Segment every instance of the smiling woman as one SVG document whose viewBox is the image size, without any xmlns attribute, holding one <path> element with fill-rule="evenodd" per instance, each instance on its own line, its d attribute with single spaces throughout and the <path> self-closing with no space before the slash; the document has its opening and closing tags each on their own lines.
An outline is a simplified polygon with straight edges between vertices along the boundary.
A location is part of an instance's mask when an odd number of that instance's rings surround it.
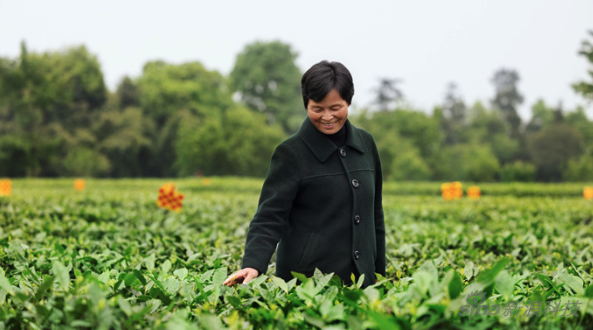
<svg viewBox="0 0 593 330">
<path fill-rule="evenodd" d="M 335 134 L 342 129 L 348 115 L 348 104 L 343 100 L 338 92 L 333 88 L 325 97 L 324 99 L 319 102 L 311 100 L 307 108 L 309 120 L 314 124 L 317 129 L 325 134 Z"/>
<path fill-rule="evenodd" d="M 286 280 L 292 278 L 292 271 L 311 276 L 317 268 L 324 273 L 335 273 L 346 285 L 352 282 L 352 274 L 356 279 L 364 275 L 364 287 L 375 282 L 375 273 L 385 275 L 385 233 L 382 203 L 382 178 L 381 165 L 374 140 L 368 132 L 356 128 L 348 120 L 348 109 L 354 93 L 353 80 L 348 70 L 342 63 L 322 61 L 309 69 L 302 77 L 301 86 L 304 104 L 308 114 L 298 132 L 284 141 L 276 148 L 261 192 L 258 209 L 250 224 L 246 240 L 242 269 L 228 278 L 224 284 L 246 283 L 267 271 L 270 259 L 277 245 L 276 275 Z"/>
</svg>

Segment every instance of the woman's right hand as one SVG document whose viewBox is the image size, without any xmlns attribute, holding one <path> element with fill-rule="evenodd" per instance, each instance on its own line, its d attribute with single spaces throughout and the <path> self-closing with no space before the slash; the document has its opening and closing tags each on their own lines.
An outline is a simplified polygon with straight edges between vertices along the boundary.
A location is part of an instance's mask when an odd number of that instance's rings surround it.
<svg viewBox="0 0 593 330">
<path fill-rule="evenodd" d="M 223 284 L 229 286 L 229 287 L 239 283 L 247 284 L 248 283 L 253 279 L 260 275 L 259 274 L 259 273 L 256 269 L 252 268 L 245 268 L 228 277 Z"/>
</svg>

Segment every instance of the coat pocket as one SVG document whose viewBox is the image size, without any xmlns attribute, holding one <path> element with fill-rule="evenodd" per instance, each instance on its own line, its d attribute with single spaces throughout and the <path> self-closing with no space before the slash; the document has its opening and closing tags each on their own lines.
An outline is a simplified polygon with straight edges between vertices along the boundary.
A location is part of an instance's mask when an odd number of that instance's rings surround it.
<svg viewBox="0 0 593 330">
<path fill-rule="evenodd" d="M 317 241 L 318 237 L 316 233 L 312 232 L 307 237 L 305 249 L 299 261 L 298 268 L 302 269 L 306 269 L 307 266 L 310 262 L 315 253 L 315 248 L 317 244 Z"/>
</svg>

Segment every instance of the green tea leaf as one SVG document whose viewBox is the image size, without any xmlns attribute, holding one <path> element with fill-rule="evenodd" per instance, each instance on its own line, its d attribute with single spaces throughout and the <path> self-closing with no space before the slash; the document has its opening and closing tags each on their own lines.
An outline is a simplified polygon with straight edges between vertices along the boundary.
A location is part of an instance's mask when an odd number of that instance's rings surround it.
<svg viewBox="0 0 593 330">
<path fill-rule="evenodd" d="M 448 291 L 450 299 L 456 299 L 460 295 L 463 290 L 463 283 L 460 276 L 459 275 L 455 270 L 451 269 L 448 273 L 452 273 L 450 282 L 448 284 Z"/>
<path fill-rule="evenodd" d="M 326 320 L 329 322 L 338 321 L 342 321 L 346 318 L 344 318 L 345 314 L 344 310 L 344 306 L 340 304 L 331 307 L 329 312 L 326 316 Z"/>
<path fill-rule="evenodd" d="M 285 292 L 288 293 L 288 287 L 286 282 L 281 278 L 274 276 L 273 275 L 272 280 L 277 287 L 278 287 Z"/>
<path fill-rule="evenodd" d="M 222 284 L 225 280 L 227 277 L 227 268 L 225 267 L 221 267 L 223 268 L 219 268 L 214 272 L 212 281 L 214 285 L 222 285 Z"/>
<path fill-rule="evenodd" d="M 469 261 L 470 262 L 467 262 L 464 268 L 464 274 L 467 280 L 471 280 L 474 270 L 474 266 L 473 262 Z"/>
<path fill-rule="evenodd" d="M 152 272 L 155 268 L 155 265 L 156 257 L 154 253 L 148 257 L 144 259 L 144 263 L 147 270 Z"/>
<path fill-rule="evenodd" d="M 514 294 L 514 290 L 515 284 L 512 278 L 509 273 L 505 270 L 504 270 L 500 272 L 500 273 L 495 279 L 495 285 L 498 291 L 502 294 L 505 299 L 511 299 L 511 298 Z"/>
<path fill-rule="evenodd" d="M 126 275 L 124 279 L 125 286 L 128 287 L 132 286 L 135 280 L 136 282 L 137 278 L 133 273 L 130 273 Z"/>
<path fill-rule="evenodd" d="M 45 293 L 53 286 L 54 281 L 54 277 L 52 276 L 46 276 L 48 275 L 44 276 L 42 284 L 40 285 L 35 294 L 35 301 L 39 301 L 45 297 Z M 2 275 L 0 275 L 0 282 L 2 281 L 1 278 Z"/>
<path fill-rule="evenodd" d="M 120 296 L 118 299 L 118 304 L 122 310 L 128 317 L 132 314 L 132 310 L 130 305 L 128 301 L 124 298 Z"/>
<path fill-rule="evenodd" d="M 584 296 L 585 295 L 586 297 L 593 298 L 593 284 L 591 285 L 590 285 L 586 288 Z"/>
<path fill-rule="evenodd" d="M 301 283 L 305 283 L 309 280 L 304 274 L 300 273 L 299 273 L 292 271 L 291 273 L 293 276 L 295 278 L 301 282 Z"/>
<path fill-rule="evenodd" d="M 133 273 L 140 282 L 145 286 L 147 283 L 146 279 L 145 278 L 140 271 L 139 271 L 135 269 L 134 268 Z"/>
<path fill-rule="evenodd" d="M 356 288 L 361 288 L 364 282 L 365 276 L 365 274 L 362 274 L 359 278 L 356 285 L 358 287 Z"/>
<path fill-rule="evenodd" d="M 162 273 L 167 274 L 170 270 L 172 266 L 171 261 L 167 259 L 161 266 Z"/>
<path fill-rule="evenodd" d="M 68 269 L 61 263 L 59 261 L 55 261 L 52 266 L 52 270 L 56 278 L 56 280 L 62 290 L 66 292 L 68 290 L 70 283 L 70 277 Z"/>
<path fill-rule="evenodd" d="M 568 274 L 566 271 L 562 271 L 559 275 L 559 278 L 575 292 L 579 294 L 584 294 L 583 283 L 583 282 L 579 277 Z"/>
<path fill-rule="evenodd" d="M 212 269 L 207 271 L 200 276 L 199 282 L 204 283 L 208 281 L 214 272 L 216 270 Z"/>
<path fill-rule="evenodd" d="M 174 275 L 178 277 L 180 280 L 184 280 L 188 274 L 188 270 L 184 268 L 182 268 L 174 271 Z"/>
<path fill-rule="evenodd" d="M 495 279 L 498 275 L 506 266 L 510 261 L 510 257 L 505 257 L 496 262 L 490 269 L 486 269 L 478 276 L 477 281 L 481 283 L 482 285 L 487 286 L 494 283 Z"/>
</svg>

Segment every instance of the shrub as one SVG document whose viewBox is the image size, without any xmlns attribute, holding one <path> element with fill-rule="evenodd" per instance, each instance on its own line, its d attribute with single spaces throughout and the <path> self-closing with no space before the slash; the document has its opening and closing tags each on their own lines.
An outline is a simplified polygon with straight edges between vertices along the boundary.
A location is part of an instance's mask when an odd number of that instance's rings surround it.
<svg viewBox="0 0 593 330">
<path fill-rule="evenodd" d="M 536 167 L 532 164 L 519 161 L 515 161 L 517 162 L 507 164 L 503 166 L 500 172 L 500 181 L 505 182 L 531 182 L 535 181 Z"/>
</svg>

